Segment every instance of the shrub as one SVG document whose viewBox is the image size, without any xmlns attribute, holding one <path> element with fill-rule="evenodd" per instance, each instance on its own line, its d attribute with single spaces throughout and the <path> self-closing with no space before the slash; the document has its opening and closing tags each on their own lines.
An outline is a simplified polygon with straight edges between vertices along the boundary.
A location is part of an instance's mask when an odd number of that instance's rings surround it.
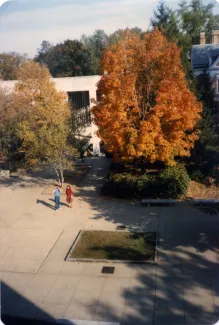
<svg viewBox="0 0 219 325">
<path fill-rule="evenodd" d="M 193 171 L 190 173 L 190 176 L 191 180 L 202 183 L 204 182 L 205 178 L 204 174 L 198 169 Z"/>
<path fill-rule="evenodd" d="M 186 193 L 189 183 L 190 179 L 184 166 L 178 166 L 174 167 L 168 167 L 162 172 L 158 175 L 150 175 L 146 174 L 139 177 L 129 174 L 113 174 L 112 172 L 108 174 L 107 181 L 104 185 L 102 189 L 102 194 L 107 195 L 113 196 L 119 198 L 131 198 L 135 197 L 144 198 L 148 197 L 151 198 L 177 198 Z"/>
<path fill-rule="evenodd" d="M 158 177 L 153 175 L 148 175 L 146 174 L 141 176 L 137 179 L 136 186 L 136 192 L 140 197 L 147 198 L 145 197 L 156 198 L 159 194 L 159 186 Z"/>
<path fill-rule="evenodd" d="M 187 190 L 189 185 L 190 179 L 186 170 L 184 166 L 182 165 L 176 165 L 178 166 L 170 167 L 166 168 L 164 171 L 160 173 L 159 178 L 160 192 L 162 197 L 164 197 L 176 199 L 185 194 Z"/>
<path fill-rule="evenodd" d="M 135 197 L 136 193 L 136 184 L 137 178 L 134 176 L 130 174 L 116 174 L 110 173 L 108 176 L 108 180 L 104 185 L 102 189 L 102 194 L 107 195 L 111 195 L 120 198 L 130 198 Z"/>
<path fill-rule="evenodd" d="M 213 168 L 214 168 L 215 165 L 219 165 L 219 150 L 216 148 L 212 146 L 206 146 L 204 154 L 205 166 L 206 169 L 209 170 Z"/>
<path fill-rule="evenodd" d="M 213 178 L 215 180 L 215 184 L 218 185 L 219 183 L 219 166 L 214 166 L 210 172 L 209 171 L 209 176 Z"/>
<path fill-rule="evenodd" d="M 113 163 L 115 162 L 112 163 L 110 168 L 112 172 L 119 173 L 123 173 L 124 171 L 124 165 L 121 163 Z"/>
</svg>

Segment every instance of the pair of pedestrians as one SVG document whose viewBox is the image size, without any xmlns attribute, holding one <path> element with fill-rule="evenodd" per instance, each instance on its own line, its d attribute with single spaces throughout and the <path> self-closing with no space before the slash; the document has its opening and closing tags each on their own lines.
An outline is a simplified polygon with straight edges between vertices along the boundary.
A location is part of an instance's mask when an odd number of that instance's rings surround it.
<svg viewBox="0 0 219 325">
<path fill-rule="evenodd" d="M 60 209 L 60 201 L 61 193 L 61 189 L 58 185 L 53 191 L 55 203 L 55 209 L 56 211 Z M 69 208 L 73 207 L 72 206 L 73 196 L 73 192 L 70 186 L 68 185 L 66 189 L 66 201 L 68 205 Z"/>
</svg>

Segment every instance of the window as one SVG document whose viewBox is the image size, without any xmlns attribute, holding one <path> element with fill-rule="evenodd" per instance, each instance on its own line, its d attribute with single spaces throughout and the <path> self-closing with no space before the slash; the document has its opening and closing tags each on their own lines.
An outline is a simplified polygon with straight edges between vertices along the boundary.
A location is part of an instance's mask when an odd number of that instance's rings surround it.
<svg viewBox="0 0 219 325">
<path fill-rule="evenodd" d="M 78 91 L 74 92 L 68 92 L 68 99 L 71 104 L 72 108 L 77 110 L 80 109 L 86 108 L 91 105 L 90 104 L 89 91 Z"/>
</svg>

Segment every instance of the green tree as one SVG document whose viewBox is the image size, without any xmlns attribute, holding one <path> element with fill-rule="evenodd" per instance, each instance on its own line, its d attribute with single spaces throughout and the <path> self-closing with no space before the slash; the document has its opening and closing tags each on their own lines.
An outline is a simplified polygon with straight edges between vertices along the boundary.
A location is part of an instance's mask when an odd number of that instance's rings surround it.
<svg viewBox="0 0 219 325">
<path fill-rule="evenodd" d="M 216 127 L 214 119 L 215 111 L 215 106 L 216 104 L 214 100 L 214 93 L 215 91 L 212 85 L 212 83 L 207 73 L 202 75 L 195 79 L 196 93 L 198 98 L 203 104 L 203 110 L 202 112 L 200 121 L 198 126 L 200 130 L 200 135 L 199 140 L 200 144 L 204 147 L 208 145 L 214 145 L 215 143 L 216 131 Z"/>
<path fill-rule="evenodd" d="M 207 43 L 211 43 L 211 36 L 212 30 L 215 25 L 219 23 L 218 15 L 214 15 L 213 10 L 214 4 L 210 3 L 206 5 L 200 0 L 192 0 L 188 3 L 184 0 L 179 5 L 178 15 L 180 24 L 181 36 L 180 34 L 179 43 L 178 43 L 182 50 L 182 63 L 187 72 L 188 77 L 191 79 L 192 72 L 191 69 L 191 64 L 189 61 L 190 58 L 192 45 L 199 44 L 200 42 L 200 32 L 205 31 L 207 37 L 206 38 Z"/>
<path fill-rule="evenodd" d="M 54 65 L 54 62 L 51 61 L 54 61 L 53 55 L 53 51 L 54 47 L 51 43 L 45 40 L 43 42 L 42 40 L 41 47 L 36 51 L 38 52 L 36 56 L 35 57 L 35 61 L 40 63 L 48 65 L 48 62 L 51 66 Z"/>
<path fill-rule="evenodd" d="M 219 15 L 214 15 L 213 11 L 214 5 L 211 3 L 205 4 L 200 0 L 191 0 L 189 1 L 183 0 L 179 5 L 178 9 L 174 13 L 170 8 L 166 6 L 165 1 L 161 1 L 158 6 L 156 11 L 154 12 L 154 16 L 151 20 L 151 24 L 153 28 L 157 28 L 163 32 L 170 41 L 175 41 L 181 49 L 181 57 L 183 66 L 187 74 L 187 78 L 191 80 L 192 78 L 192 72 L 190 58 L 192 45 L 199 44 L 200 40 L 200 32 L 205 30 L 206 34 L 208 43 L 211 43 L 211 35 L 213 27 L 219 24 Z"/>
<path fill-rule="evenodd" d="M 91 54 L 89 50 L 85 48 L 85 47 L 80 41 L 76 40 L 67 40 L 54 46 L 52 46 L 48 41 L 43 41 L 36 57 L 35 56 L 35 61 L 46 65 L 53 77 L 71 77 L 81 75 L 90 75 L 93 73 L 92 69 L 92 65 Z"/>
<path fill-rule="evenodd" d="M 108 37 L 104 30 L 97 30 L 90 36 L 82 35 L 81 40 L 85 47 L 91 54 L 91 60 L 92 64 L 93 74 L 97 74 L 95 75 L 101 74 L 101 68 L 100 70 L 101 61 L 104 49 L 105 49 L 108 43 Z"/>
<path fill-rule="evenodd" d="M 13 158 L 18 153 L 19 145 L 20 147 L 20 142 L 16 131 L 17 123 L 25 120 L 27 116 L 28 108 L 25 104 L 22 97 L 18 93 L 9 91 L 5 88 L 0 88 L 0 146 L 1 150 L 3 150 L 7 157 L 10 165 Z"/>
<path fill-rule="evenodd" d="M 51 80 L 49 70 L 37 63 L 27 62 L 22 67 L 19 72 L 19 81 L 16 86 L 16 91 L 21 97 L 23 101 L 23 105 L 29 107 L 28 114 L 25 120 L 18 123 L 18 135 L 22 143 L 21 149 L 24 153 L 27 167 L 38 167 L 44 164 L 51 166 L 55 170 L 61 185 L 64 183 L 64 170 L 73 167 L 72 159 L 76 151 L 71 145 L 71 135 L 69 126 L 70 110 L 64 93 L 57 91 L 54 84 Z"/>
<path fill-rule="evenodd" d="M 157 10 L 154 11 L 154 16 L 151 20 L 151 27 L 156 28 L 160 31 L 165 34 L 169 41 L 177 41 L 179 37 L 179 24 L 178 19 L 174 11 L 172 10 L 167 6 L 166 5 L 164 0 L 160 1 L 158 5 Z"/>
<path fill-rule="evenodd" d="M 115 44 L 123 38 L 125 33 L 128 32 L 135 34 L 140 37 L 143 38 L 145 33 L 144 33 L 142 29 L 137 27 L 132 27 L 134 28 L 119 29 L 114 32 L 113 33 L 109 35 L 109 45 L 111 45 Z"/>
<path fill-rule="evenodd" d="M 191 0 L 189 4 L 184 0 L 180 3 L 178 12 L 180 20 L 180 27 L 183 35 L 186 36 L 187 40 L 190 44 L 190 45 L 199 44 L 200 40 L 200 32 L 205 31 L 209 37 L 210 35 L 214 24 L 217 22 L 217 18 L 213 13 L 214 4 L 210 3 L 206 5 L 200 0 Z M 208 39 L 209 43 L 212 39 Z"/>
<path fill-rule="evenodd" d="M 0 148 L 2 151 L 3 149 L 9 159 L 12 144 L 16 142 L 15 139 L 15 127 L 14 127 L 16 119 L 16 110 L 13 109 L 12 102 L 12 95 L 5 90 L 6 89 L 0 88 Z"/>
<path fill-rule="evenodd" d="M 22 55 L 18 53 L 14 52 L 9 52 L 11 53 L 0 53 L 0 79 L 7 80 L 16 80 L 17 78 L 18 70 L 27 59 L 27 55 L 24 54 Z"/>
</svg>

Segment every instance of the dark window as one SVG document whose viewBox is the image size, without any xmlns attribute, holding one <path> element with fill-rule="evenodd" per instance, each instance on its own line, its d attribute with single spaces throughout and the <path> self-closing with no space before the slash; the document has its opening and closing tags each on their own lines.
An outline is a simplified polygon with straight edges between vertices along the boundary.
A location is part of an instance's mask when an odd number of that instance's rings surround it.
<svg viewBox="0 0 219 325">
<path fill-rule="evenodd" d="M 90 104 L 89 91 L 79 91 L 75 92 L 68 92 L 68 97 L 69 101 L 71 104 L 72 108 L 77 110 L 79 109 L 86 108 L 91 105 Z"/>
</svg>

